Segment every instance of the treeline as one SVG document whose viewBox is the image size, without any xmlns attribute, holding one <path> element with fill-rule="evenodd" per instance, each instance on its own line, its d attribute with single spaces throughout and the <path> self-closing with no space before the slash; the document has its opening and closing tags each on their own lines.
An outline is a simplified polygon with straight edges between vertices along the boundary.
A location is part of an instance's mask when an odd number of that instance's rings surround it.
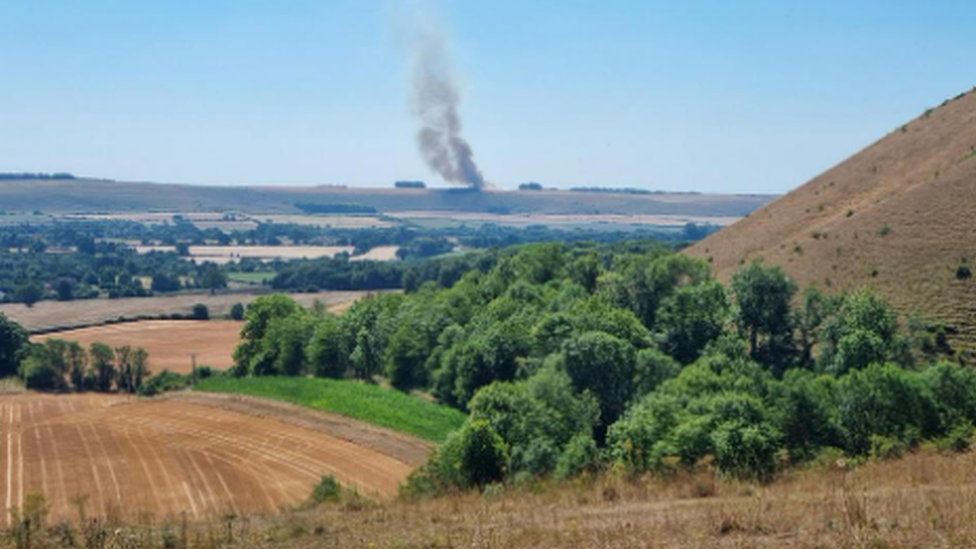
<svg viewBox="0 0 976 549">
<path fill-rule="evenodd" d="M 866 289 L 846 296 L 826 296 L 812 289 L 797 298 L 798 287 L 781 270 L 758 263 L 742 267 L 727 288 L 710 277 L 708 263 L 658 249 L 633 250 L 545 244 L 497 255 L 490 269 L 468 271 L 448 289 L 430 281 L 409 294 L 383 294 L 359 301 L 339 318 L 320 310 L 305 311 L 283 296 L 262 298 L 247 311 L 243 342 L 236 352 L 236 375 L 314 375 L 372 380 L 382 376 L 398 389 L 428 391 L 439 400 L 470 412 L 469 420 L 411 480 L 410 490 L 426 491 L 548 476 L 570 476 L 608 466 L 638 473 L 687 467 L 709 459 L 725 474 L 764 478 L 784 466 L 828 454 L 859 458 L 895 456 L 921 443 L 932 443 L 948 449 L 967 447 L 976 419 L 976 372 L 938 358 L 953 356 L 942 329 L 914 320 L 905 327 L 884 300 Z"/>
<path fill-rule="evenodd" d="M 22 252 L 0 251 L 0 302 L 19 302 L 31 305 L 42 300 L 70 301 L 75 299 L 137 297 L 186 289 L 201 288 L 213 290 L 227 287 L 225 268 L 212 264 L 197 265 L 184 260 L 176 253 L 157 253 L 141 254 L 122 244 L 82 242 L 74 253 L 46 253 L 44 249 Z"/>
<path fill-rule="evenodd" d="M 52 338 L 40 343 L 31 343 L 27 333 L 23 328 L 0 313 L 0 378 L 19 377 L 27 389 L 52 392 L 115 392 L 150 396 L 165 391 L 185 388 L 191 383 L 191 377 L 165 371 L 153 376 L 149 366 L 149 355 L 144 349 L 127 346 L 113 347 L 97 341 L 86 348 L 76 342 Z M 194 373 L 197 379 L 209 377 L 214 372 L 207 366 L 200 366 Z"/>
<path fill-rule="evenodd" d="M 619 194 L 623 194 L 646 195 L 655 194 L 659 195 L 668 194 L 695 195 L 701 193 L 696 191 L 685 191 L 675 192 L 659 190 L 653 190 L 629 187 L 618 188 L 612 187 L 597 187 L 592 186 L 588 187 L 573 187 L 569 189 L 574 192 L 600 193 Z"/>
<path fill-rule="evenodd" d="M 53 173 L 0 173 L 0 181 L 17 180 L 72 180 L 77 178 L 73 174 L 57 172 Z"/>
<path fill-rule="evenodd" d="M 374 207 L 356 204 L 332 203 L 316 203 L 296 202 L 295 207 L 307 213 L 318 214 L 361 214 L 376 213 L 377 211 Z"/>
<path fill-rule="evenodd" d="M 422 181 L 396 181 L 394 184 L 395 188 L 402 189 L 426 189 L 426 184 Z"/>
</svg>

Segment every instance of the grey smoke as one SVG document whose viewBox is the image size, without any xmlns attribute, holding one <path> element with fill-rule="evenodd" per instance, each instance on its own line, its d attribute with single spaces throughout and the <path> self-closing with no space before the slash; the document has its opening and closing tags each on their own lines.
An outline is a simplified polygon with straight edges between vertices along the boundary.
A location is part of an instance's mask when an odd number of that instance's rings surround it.
<svg viewBox="0 0 976 549">
<path fill-rule="evenodd" d="M 420 152 L 428 166 L 448 182 L 468 185 L 473 188 L 480 189 L 486 186 L 485 179 L 475 162 L 472 148 L 462 135 L 462 124 L 459 112 L 460 94 L 456 84 L 445 39 L 435 30 L 427 28 L 416 37 L 413 73 L 413 102 L 414 112 L 422 126 L 417 135 L 417 142 Z"/>
</svg>

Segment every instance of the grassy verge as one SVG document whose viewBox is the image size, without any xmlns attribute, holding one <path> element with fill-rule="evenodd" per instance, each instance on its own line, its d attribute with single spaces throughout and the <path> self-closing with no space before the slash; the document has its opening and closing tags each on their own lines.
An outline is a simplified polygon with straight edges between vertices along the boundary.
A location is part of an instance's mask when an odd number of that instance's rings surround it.
<svg viewBox="0 0 976 549">
<path fill-rule="evenodd" d="M 274 399 L 346 416 L 436 442 L 442 442 L 450 432 L 460 427 L 465 418 L 464 414 L 452 408 L 419 399 L 395 390 L 353 381 L 341 380 L 279 377 L 244 378 L 216 377 L 199 381 L 196 387 L 198 391 L 239 394 Z"/>
</svg>

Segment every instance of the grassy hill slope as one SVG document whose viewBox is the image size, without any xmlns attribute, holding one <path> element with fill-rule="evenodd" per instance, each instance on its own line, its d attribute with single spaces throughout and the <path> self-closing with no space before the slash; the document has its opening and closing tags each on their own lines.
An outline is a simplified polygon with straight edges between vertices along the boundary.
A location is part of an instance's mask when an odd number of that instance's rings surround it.
<svg viewBox="0 0 976 549">
<path fill-rule="evenodd" d="M 781 266 L 803 286 L 814 285 L 830 291 L 848 291 L 867 284 L 884 294 L 903 313 L 917 312 L 932 320 L 938 320 L 958 329 L 957 346 L 971 352 L 976 350 L 976 278 L 966 277 L 965 265 L 976 271 L 976 133 L 976 91 L 957 97 L 927 112 L 829 171 L 688 250 L 690 254 L 708 259 L 719 277 L 726 280 L 743 262 L 758 258 Z"/>
</svg>

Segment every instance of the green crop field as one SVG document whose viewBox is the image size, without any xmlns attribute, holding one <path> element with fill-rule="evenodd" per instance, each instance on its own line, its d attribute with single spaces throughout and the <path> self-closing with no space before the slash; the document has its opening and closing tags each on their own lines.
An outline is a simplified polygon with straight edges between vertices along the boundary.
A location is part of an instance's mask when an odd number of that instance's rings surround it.
<svg viewBox="0 0 976 549">
<path fill-rule="evenodd" d="M 227 276 L 230 281 L 251 284 L 264 284 L 270 282 L 275 277 L 276 273 L 272 272 L 230 272 Z"/>
<path fill-rule="evenodd" d="M 354 381 L 325 379 L 273 377 L 245 378 L 216 377 L 203 380 L 196 385 L 197 391 L 239 394 L 274 399 L 346 416 L 436 442 L 442 442 L 449 433 L 461 426 L 465 419 L 464 414 L 452 408 L 427 401 L 390 389 Z"/>
</svg>

